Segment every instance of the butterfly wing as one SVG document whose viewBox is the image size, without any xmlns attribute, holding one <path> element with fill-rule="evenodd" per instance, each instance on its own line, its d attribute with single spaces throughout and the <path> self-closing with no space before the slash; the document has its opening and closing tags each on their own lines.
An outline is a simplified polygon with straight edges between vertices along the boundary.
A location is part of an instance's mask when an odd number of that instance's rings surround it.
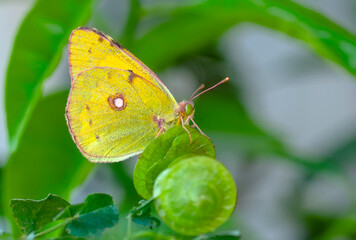
<svg viewBox="0 0 356 240">
<path fill-rule="evenodd" d="M 154 73 L 144 64 L 131 53 L 108 35 L 94 28 L 86 27 L 80 27 L 72 32 L 69 42 L 69 63 L 72 80 L 81 72 L 87 69 L 95 67 L 111 67 L 126 70 L 130 70 L 160 88 L 168 97 L 172 106 L 167 107 L 176 109 L 177 104 L 174 98 L 166 87 Z"/>
<path fill-rule="evenodd" d="M 91 161 L 96 162 L 111 162 L 120 161 L 137 154 L 142 151 L 147 144 L 158 134 L 159 127 L 154 120 L 155 118 L 163 118 L 170 122 L 175 119 L 174 112 L 167 113 L 165 110 L 165 105 L 170 102 L 169 97 L 159 88 L 146 79 L 137 75 L 130 71 L 106 67 L 97 67 L 89 69 L 78 74 L 73 82 L 67 105 L 66 118 L 73 138 L 83 155 Z"/>
</svg>

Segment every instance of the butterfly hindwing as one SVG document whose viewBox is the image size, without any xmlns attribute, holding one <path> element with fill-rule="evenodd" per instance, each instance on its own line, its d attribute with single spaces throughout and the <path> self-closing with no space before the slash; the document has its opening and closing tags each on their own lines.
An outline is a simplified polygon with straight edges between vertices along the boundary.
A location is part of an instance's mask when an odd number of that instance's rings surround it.
<svg viewBox="0 0 356 240">
<path fill-rule="evenodd" d="M 111 162 L 123 160 L 142 151 L 147 144 L 157 135 L 159 128 L 153 119 L 153 116 L 163 116 L 168 119 L 175 116 L 165 115 L 163 107 L 168 100 L 169 100 L 163 91 L 145 79 L 129 71 L 114 68 L 102 67 L 96 67 L 84 71 L 77 75 L 72 85 L 71 92 L 69 96 L 66 115 L 69 127 L 74 140 L 85 157 L 92 161 L 99 162 Z"/>
</svg>

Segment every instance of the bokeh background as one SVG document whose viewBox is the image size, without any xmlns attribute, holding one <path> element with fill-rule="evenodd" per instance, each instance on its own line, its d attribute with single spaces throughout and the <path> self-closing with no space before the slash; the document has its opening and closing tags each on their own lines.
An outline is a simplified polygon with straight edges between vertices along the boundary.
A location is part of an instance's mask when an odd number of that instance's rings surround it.
<svg viewBox="0 0 356 240">
<path fill-rule="evenodd" d="M 82 201 L 88 193 L 103 192 L 111 194 L 120 208 L 121 222 L 125 222 L 125 212 L 139 200 L 131 181 L 136 158 L 113 164 L 91 164 L 80 155 L 69 135 L 64 118 L 64 111 L 70 83 L 66 46 L 70 32 L 79 26 L 90 26 L 98 28 L 115 38 L 157 73 L 178 101 L 189 97 L 201 82 L 210 86 L 229 75 L 230 82 L 200 97 L 196 102 L 196 122 L 209 135 L 216 146 L 217 158 L 227 166 L 235 178 L 239 194 L 237 207 L 231 219 L 221 229 L 239 229 L 246 240 L 299 240 L 303 239 L 340 240 L 356 239 L 356 35 L 356 2 L 352 0 L 282 0 L 190 1 L 136 0 L 128 1 L 106 0 L 70 0 L 57 1 L 1 0 L 0 5 L 0 80 L 1 84 L 0 97 L 0 199 L 0 229 L 17 232 L 11 221 L 8 203 L 11 198 L 43 198 L 49 193 L 58 194 L 74 203 Z M 118 239 L 123 234 L 120 226 L 106 232 L 105 239 Z"/>
</svg>

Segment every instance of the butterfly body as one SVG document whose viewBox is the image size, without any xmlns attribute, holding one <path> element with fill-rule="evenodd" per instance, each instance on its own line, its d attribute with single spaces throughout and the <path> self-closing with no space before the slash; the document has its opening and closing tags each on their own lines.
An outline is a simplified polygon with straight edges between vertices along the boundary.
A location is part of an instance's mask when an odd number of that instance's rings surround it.
<svg viewBox="0 0 356 240">
<path fill-rule="evenodd" d="M 169 91 L 153 72 L 127 50 L 110 37 L 94 28 L 82 27 L 73 31 L 70 38 L 69 47 L 69 62 L 72 85 L 67 104 L 66 117 L 68 126 L 73 139 L 84 156 L 94 162 L 114 162 L 124 160 L 141 152 L 147 144 L 157 136 L 169 128 L 187 122 L 192 116 L 194 112 L 194 104 L 188 100 L 178 104 Z"/>
</svg>

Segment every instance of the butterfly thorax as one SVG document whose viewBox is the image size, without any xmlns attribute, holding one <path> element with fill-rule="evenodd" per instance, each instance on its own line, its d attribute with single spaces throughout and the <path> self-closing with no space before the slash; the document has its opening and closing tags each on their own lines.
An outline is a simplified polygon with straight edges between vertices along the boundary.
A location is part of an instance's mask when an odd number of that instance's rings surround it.
<svg viewBox="0 0 356 240">
<path fill-rule="evenodd" d="M 167 119 L 167 115 L 166 117 L 153 115 L 152 117 L 153 121 L 157 124 L 158 129 L 163 129 L 163 132 L 164 131 L 174 126 L 182 124 L 186 124 L 188 122 L 189 118 L 192 118 L 195 110 L 194 108 L 194 104 L 190 101 L 183 101 L 179 103 L 178 102 L 178 106 L 175 110 L 174 113 L 174 117 L 172 118 Z"/>
</svg>

